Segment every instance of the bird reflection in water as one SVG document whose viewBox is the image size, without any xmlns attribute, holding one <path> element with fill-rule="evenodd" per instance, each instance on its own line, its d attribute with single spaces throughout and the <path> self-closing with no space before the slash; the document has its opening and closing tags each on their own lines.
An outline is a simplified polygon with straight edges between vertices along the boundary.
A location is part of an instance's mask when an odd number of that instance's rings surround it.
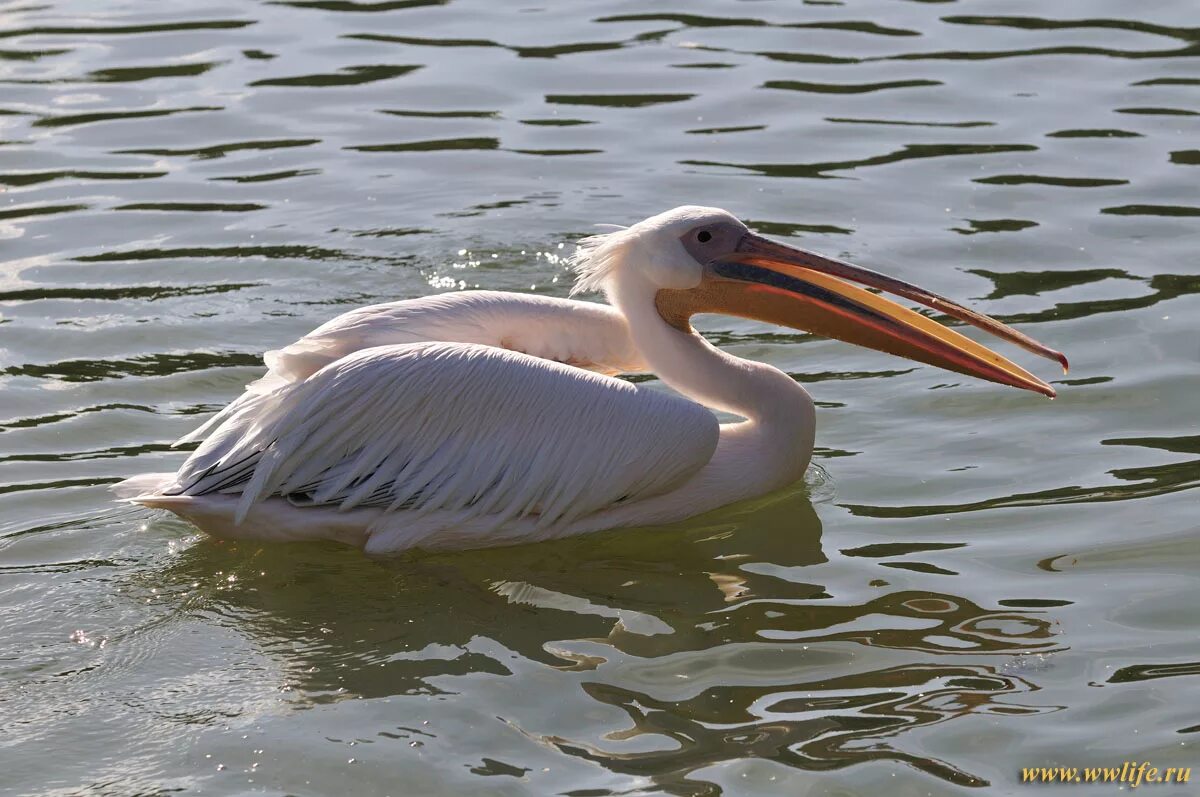
<svg viewBox="0 0 1200 797">
<path fill-rule="evenodd" d="M 1050 622 L 1038 611 L 985 608 L 961 596 L 923 591 L 885 591 L 869 600 L 841 602 L 822 585 L 798 580 L 816 576 L 827 559 L 821 549 L 821 524 L 805 490 L 793 489 L 665 529 L 620 531 L 522 547 L 373 561 L 332 544 L 270 545 L 199 542 L 172 559 L 154 579 L 161 593 L 177 586 L 185 613 L 219 621 L 247 637 L 285 673 L 297 708 L 347 699 L 471 693 L 473 681 L 455 676 L 511 676 L 513 663 L 497 652 L 573 674 L 562 695 L 546 695 L 575 711 L 576 683 L 591 700 L 619 709 L 629 718 L 623 727 L 595 728 L 591 740 L 547 735 L 515 716 L 504 719 L 533 742 L 641 781 L 653 790 L 680 795 L 718 794 L 718 785 L 691 777 L 696 770 L 723 762 L 763 758 L 798 770 L 829 771 L 879 759 L 900 762 L 960 786 L 987 786 L 986 780 L 945 761 L 905 751 L 905 732 L 977 714 L 1018 716 L 1056 710 L 1029 699 L 1038 688 L 1016 657 L 1042 657 L 1059 649 Z M 654 680 L 663 689 L 629 689 L 631 667 L 641 685 Z"/>
</svg>

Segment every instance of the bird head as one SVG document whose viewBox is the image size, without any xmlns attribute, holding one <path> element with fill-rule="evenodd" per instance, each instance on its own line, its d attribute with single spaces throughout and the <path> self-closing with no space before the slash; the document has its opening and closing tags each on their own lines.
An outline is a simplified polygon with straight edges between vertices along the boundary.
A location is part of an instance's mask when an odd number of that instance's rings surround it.
<svg viewBox="0 0 1200 797">
<path fill-rule="evenodd" d="M 894 294 L 981 329 L 1067 367 L 1066 357 L 999 321 L 912 284 L 844 261 L 760 237 L 726 210 L 684 205 L 614 232 L 583 239 L 573 261 L 578 277 L 574 292 L 611 289 L 616 281 L 634 278 L 654 295 L 654 306 L 664 322 L 686 334 L 694 334 L 689 319 L 696 313 L 713 313 L 743 317 L 811 332 L 977 377 L 1055 397 L 1053 387 L 996 352 L 927 317 L 865 288 Z"/>
</svg>

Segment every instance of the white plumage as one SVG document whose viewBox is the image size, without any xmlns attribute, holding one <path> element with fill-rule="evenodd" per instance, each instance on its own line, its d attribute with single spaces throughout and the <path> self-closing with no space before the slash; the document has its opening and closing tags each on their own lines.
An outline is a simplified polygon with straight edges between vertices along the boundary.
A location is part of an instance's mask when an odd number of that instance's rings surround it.
<svg viewBox="0 0 1200 797">
<path fill-rule="evenodd" d="M 709 461 L 717 445 L 718 426 L 710 411 L 681 398 L 529 355 L 480 344 L 429 342 L 367 348 L 340 358 L 293 388 L 275 392 L 270 406 L 262 408 L 232 441 L 217 434 L 194 452 L 165 493 L 239 493 L 235 522 L 241 522 L 254 504 L 270 495 L 283 495 L 299 506 L 333 505 L 343 510 L 364 506 L 406 511 L 413 520 L 432 511 L 470 511 L 468 517 L 488 520 L 497 527 L 513 519 L 534 516 L 538 531 L 616 504 L 668 492 Z"/>
<path fill-rule="evenodd" d="M 204 441 L 175 474 L 137 475 L 116 486 L 117 495 L 147 506 L 168 509 L 220 537 L 287 540 L 336 539 L 381 554 L 413 548 L 461 548 L 526 542 L 616 527 L 672 522 L 782 487 L 801 479 L 812 453 L 815 420 L 812 400 L 801 386 L 772 366 L 731 357 L 712 346 L 687 323 L 692 312 L 727 312 L 817 331 L 973 375 L 1053 395 L 1053 389 L 1009 361 L 926 318 L 831 276 L 831 272 L 911 297 L 1049 356 L 1058 354 L 986 317 L 898 280 L 760 239 L 724 210 L 684 207 L 582 242 L 576 261 L 580 288 L 605 290 L 611 305 L 486 291 L 444 295 L 365 307 L 339 316 L 281 350 L 266 353 L 268 372 L 221 412 L 179 442 Z M 609 376 L 650 370 L 680 395 Z M 718 425 L 712 410 L 731 412 L 745 420 Z"/>
<path fill-rule="evenodd" d="M 629 336 L 627 324 L 620 314 L 608 306 L 549 297 L 490 291 L 472 291 L 437 295 L 358 308 L 337 316 L 283 349 L 266 352 L 263 357 L 269 373 L 249 386 L 244 394 L 197 429 L 177 441 L 177 445 L 202 440 L 222 422 L 278 387 L 303 381 L 324 366 L 360 349 L 383 345 L 432 341 L 476 343 L 522 352 L 538 357 L 608 374 L 630 373 L 648 370 Z"/>
</svg>

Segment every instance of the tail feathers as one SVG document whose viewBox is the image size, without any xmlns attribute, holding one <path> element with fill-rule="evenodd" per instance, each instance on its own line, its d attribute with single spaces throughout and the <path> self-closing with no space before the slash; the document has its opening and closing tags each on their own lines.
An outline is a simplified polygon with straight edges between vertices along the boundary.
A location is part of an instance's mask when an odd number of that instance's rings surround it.
<svg viewBox="0 0 1200 797">
<path fill-rule="evenodd" d="M 180 496 L 161 496 L 155 495 L 175 482 L 175 473 L 146 473 L 136 475 L 113 485 L 111 489 L 117 498 L 151 505 L 140 499 L 163 498 L 176 498 Z"/>
</svg>

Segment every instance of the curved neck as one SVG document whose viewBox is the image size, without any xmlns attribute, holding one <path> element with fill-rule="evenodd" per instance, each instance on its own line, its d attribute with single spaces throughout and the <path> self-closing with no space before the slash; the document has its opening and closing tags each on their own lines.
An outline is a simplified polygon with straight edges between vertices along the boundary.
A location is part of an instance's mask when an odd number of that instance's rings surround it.
<svg viewBox="0 0 1200 797">
<path fill-rule="evenodd" d="M 806 390 L 781 371 L 771 366 L 734 357 L 719 350 L 694 331 L 684 332 L 669 325 L 660 315 L 655 305 L 653 287 L 624 274 L 625 279 L 612 281 L 609 299 L 626 317 L 633 342 L 651 368 L 665 383 L 679 392 L 711 408 L 736 414 L 779 437 L 779 443 L 790 448 L 799 445 L 806 449 L 805 464 L 811 447 L 815 425 L 813 403 Z"/>
</svg>

